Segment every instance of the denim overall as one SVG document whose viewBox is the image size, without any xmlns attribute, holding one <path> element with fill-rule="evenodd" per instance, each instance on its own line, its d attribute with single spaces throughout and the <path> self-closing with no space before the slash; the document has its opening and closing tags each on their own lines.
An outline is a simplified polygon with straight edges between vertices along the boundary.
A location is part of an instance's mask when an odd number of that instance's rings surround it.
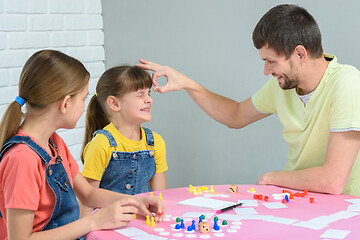
<svg viewBox="0 0 360 240">
<path fill-rule="evenodd" d="M 111 133 L 103 129 L 97 131 L 92 135 L 101 134 L 106 136 L 112 149 L 116 150 L 111 152 L 111 157 L 100 182 L 100 188 L 106 189 L 120 193 L 132 195 L 151 191 L 149 184 L 149 182 L 156 172 L 156 167 L 154 153 L 152 149 L 154 145 L 154 140 L 152 131 L 146 128 L 143 128 L 145 132 L 147 145 L 148 149 L 134 152 L 124 152 L 116 151 L 117 143 Z"/>
<path fill-rule="evenodd" d="M 41 159 L 42 163 L 46 166 L 46 180 L 49 186 L 52 190 L 55 196 L 55 205 L 51 216 L 49 220 L 45 226 L 42 230 L 47 230 L 56 228 L 67 224 L 79 219 L 79 208 L 77 200 L 69 180 L 65 169 L 62 164 L 62 160 L 57 151 L 57 147 L 52 143 L 49 138 L 49 142 L 54 149 L 56 150 L 57 154 L 57 158 L 56 163 L 49 165 L 51 158 L 46 151 L 27 136 L 26 137 L 20 136 L 14 136 L 8 141 L 3 145 L 0 155 L 0 161 L 6 151 L 11 147 L 16 144 L 22 143 L 25 144 L 37 153 Z M 82 237 L 78 239 L 86 239 Z"/>
</svg>

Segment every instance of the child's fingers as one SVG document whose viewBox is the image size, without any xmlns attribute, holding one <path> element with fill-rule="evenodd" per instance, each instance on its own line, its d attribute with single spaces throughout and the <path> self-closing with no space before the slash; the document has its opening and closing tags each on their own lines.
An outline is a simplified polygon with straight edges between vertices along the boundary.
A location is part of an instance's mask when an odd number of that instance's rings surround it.
<svg viewBox="0 0 360 240">
<path fill-rule="evenodd" d="M 119 200 L 119 204 L 122 206 L 132 206 L 137 207 L 139 206 L 139 202 L 135 199 L 131 197 L 127 197 L 129 198 L 126 198 Z"/>
</svg>

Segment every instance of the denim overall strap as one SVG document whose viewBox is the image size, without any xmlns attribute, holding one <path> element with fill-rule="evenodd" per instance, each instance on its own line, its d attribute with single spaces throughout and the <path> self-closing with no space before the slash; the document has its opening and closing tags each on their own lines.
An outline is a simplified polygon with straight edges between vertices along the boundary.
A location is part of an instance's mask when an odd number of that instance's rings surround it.
<svg viewBox="0 0 360 240">
<path fill-rule="evenodd" d="M 117 146 L 116 140 L 114 138 L 110 132 L 104 129 L 100 129 L 102 130 L 98 130 L 93 133 L 93 137 L 97 134 L 102 134 L 106 136 L 109 142 L 110 146 L 110 147 L 114 147 Z"/>
<path fill-rule="evenodd" d="M 133 152 L 128 152 L 112 151 L 109 162 L 103 174 L 100 184 L 100 188 L 107 189 L 109 190 L 131 195 L 151 191 L 149 184 L 149 182 L 156 172 L 156 166 L 154 152 L 155 151 L 147 149 Z M 154 141 L 153 134 L 151 130 L 144 128 L 147 145 L 154 146 Z M 109 135 L 105 135 L 111 144 L 113 137 L 108 131 Z"/>
<path fill-rule="evenodd" d="M 143 127 L 146 137 L 147 141 L 147 145 L 154 146 L 154 139 L 152 131 L 150 129 L 146 128 Z"/>
<path fill-rule="evenodd" d="M 37 153 L 41 159 L 41 160 L 43 164 L 48 164 L 51 159 L 51 158 L 45 150 L 39 146 L 28 136 L 15 136 L 11 138 L 10 138 L 3 146 L 1 150 L 0 157 L 0 162 L 2 158 L 4 153 L 11 147 L 15 144 L 21 143 L 25 144 Z"/>
<path fill-rule="evenodd" d="M 56 163 L 49 165 L 51 157 L 46 151 L 27 136 L 25 137 L 19 136 L 15 136 L 5 143 L 1 151 L 0 156 L 0 161 L 6 150 L 8 150 L 13 145 L 21 143 L 25 144 L 29 147 L 36 152 L 41 159 L 42 163 L 46 166 L 46 179 L 49 186 L 52 190 L 55 196 L 55 203 L 53 211 L 51 216 L 47 224 L 42 230 L 47 230 L 62 226 L 78 219 L 79 217 L 79 208 L 76 197 L 72 188 L 65 169 L 63 167 L 61 158 L 58 154 Z M 49 143 L 53 146 L 57 153 L 57 148 L 49 138 Z M 82 237 L 78 239 L 85 239 Z"/>
</svg>

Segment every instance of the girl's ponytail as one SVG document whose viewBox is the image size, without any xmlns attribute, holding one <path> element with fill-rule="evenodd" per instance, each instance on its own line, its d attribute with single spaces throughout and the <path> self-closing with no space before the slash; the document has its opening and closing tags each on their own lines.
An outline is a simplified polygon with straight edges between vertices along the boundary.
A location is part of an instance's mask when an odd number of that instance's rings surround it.
<svg viewBox="0 0 360 240">
<path fill-rule="evenodd" d="M 0 125 L 0 149 L 1 149 L 5 142 L 15 135 L 18 131 L 22 118 L 21 106 L 15 101 L 9 105 L 2 118 Z"/>
<path fill-rule="evenodd" d="M 95 131 L 103 128 L 110 123 L 110 121 L 109 117 L 104 111 L 97 98 L 97 97 L 96 93 L 91 99 L 88 106 L 86 114 L 85 136 L 84 139 L 81 153 L 85 152 L 84 151 L 85 147 L 90 140 L 92 139 L 92 136 Z M 81 160 L 83 164 L 84 162 L 83 154 L 81 154 Z"/>
</svg>

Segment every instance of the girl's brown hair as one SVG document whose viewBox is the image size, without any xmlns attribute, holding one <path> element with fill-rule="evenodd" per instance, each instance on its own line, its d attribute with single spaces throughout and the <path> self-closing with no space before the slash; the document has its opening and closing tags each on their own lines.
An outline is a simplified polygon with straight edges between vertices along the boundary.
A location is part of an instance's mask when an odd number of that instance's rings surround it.
<svg viewBox="0 0 360 240">
<path fill-rule="evenodd" d="M 43 109 L 50 104 L 59 101 L 68 95 L 72 96 L 78 93 L 85 87 L 89 80 L 89 74 L 82 63 L 74 58 L 67 55 L 61 52 L 53 50 L 43 50 L 35 53 L 28 59 L 23 68 L 20 76 L 19 85 L 19 96 L 26 101 L 26 105 L 27 111 L 35 111 L 38 109 Z M 0 126 L 0 149 L 4 143 L 17 133 L 23 116 L 20 105 L 14 100 L 8 107 L 3 116 Z"/>
<path fill-rule="evenodd" d="M 99 129 L 103 128 L 111 122 L 110 118 L 106 111 L 106 107 L 107 98 L 110 96 L 121 98 L 124 94 L 138 90 L 152 87 L 152 80 L 149 74 L 144 70 L 138 67 L 124 65 L 111 68 L 103 73 L 98 82 L 96 88 L 96 94 L 91 99 L 88 106 L 86 116 L 85 136 L 81 153 L 84 153 L 84 148 L 91 139 L 94 132 Z M 83 154 L 81 156 L 82 161 L 84 164 Z"/>
</svg>

